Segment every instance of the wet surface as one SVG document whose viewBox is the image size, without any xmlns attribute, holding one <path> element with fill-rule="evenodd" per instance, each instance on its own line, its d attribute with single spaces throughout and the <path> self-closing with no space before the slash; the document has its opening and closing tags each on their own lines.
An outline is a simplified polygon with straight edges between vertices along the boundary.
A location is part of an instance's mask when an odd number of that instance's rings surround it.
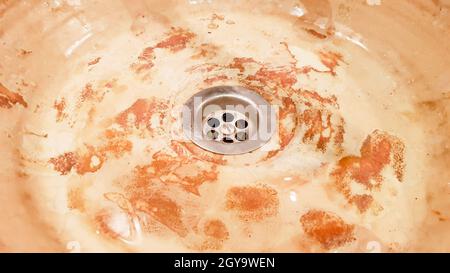
<svg viewBox="0 0 450 273">
<path fill-rule="evenodd" d="M 0 66 L 1 146 L 4 150 L 0 175 L 4 188 L 1 201 L 11 208 L 0 219 L 15 219 L 0 228 L 0 251 L 64 250 L 75 241 L 83 251 L 282 251 L 293 252 L 448 251 L 450 208 L 448 120 L 450 81 L 449 5 L 444 1 L 383 2 L 379 5 L 362 1 L 271 1 L 256 5 L 252 0 L 235 7 L 232 3 L 198 1 L 135 1 L 86 2 L 60 1 L 0 2 L 0 53 L 4 59 Z M 259 94 L 270 103 L 279 107 L 276 133 L 268 143 L 252 153 L 230 156 L 214 154 L 204 150 L 182 137 L 177 109 L 190 97 L 201 90 L 218 85 L 242 86 Z M 8 239 L 12 231 L 25 235 L 15 239 Z M 21 22 L 16 21 L 17 14 L 27 14 Z M 424 20 L 418 25 L 415 15 Z"/>
</svg>

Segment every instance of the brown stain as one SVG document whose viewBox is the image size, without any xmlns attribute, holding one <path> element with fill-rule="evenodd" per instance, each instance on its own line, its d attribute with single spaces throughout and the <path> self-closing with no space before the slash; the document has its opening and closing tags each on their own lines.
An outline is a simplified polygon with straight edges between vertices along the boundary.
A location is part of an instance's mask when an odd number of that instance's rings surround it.
<svg viewBox="0 0 450 273">
<path fill-rule="evenodd" d="M 296 130 L 298 126 L 297 111 L 295 102 L 291 98 L 287 97 L 282 97 L 282 104 L 279 113 L 278 121 L 279 139 L 280 148 L 274 151 L 270 151 L 264 159 L 267 160 L 277 155 L 281 151 L 283 151 L 292 140 L 294 138 Z"/>
<path fill-rule="evenodd" d="M 242 221 L 251 222 L 258 222 L 270 217 L 276 216 L 278 214 L 279 204 L 278 194 L 276 190 L 266 186 L 246 186 L 242 187 L 233 187 L 228 190 L 226 197 L 226 209 L 235 212 Z"/>
<path fill-rule="evenodd" d="M 318 210 L 312 210 L 300 217 L 300 222 L 306 235 L 312 238 L 319 243 L 324 249 L 329 250 L 343 246 L 355 240 L 353 233 L 354 233 L 354 226 L 347 224 L 338 216 L 332 213 Z"/>
<path fill-rule="evenodd" d="M 330 71 L 332 75 L 336 75 L 335 69 L 339 64 L 339 63 L 343 61 L 343 56 L 339 53 L 328 51 L 330 52 L 321 51 L 320 53 L 319 51 L 319 56 L 321 60 L 321 61 Z"/>
<path fill-rule="evenodd" d="M 3 108 L 9 109 L 13 107 L 14 105 L 19 104 L 26 108 L 28 107 L 28 104 L 20 94 L 12 92 L 6 88 L 3 84 L 0 83 L 0 107 Z"/>
<path fill-rule="evenodd" d="M 291 126 L 287 125 L 286 126 L 286 122 L 280 122 L 280 143 L 281 149 L 284 149 L 290 142 L 294 136 L 297 125 L 297 120 L 295 117 L 297 113 L 296 105 L 292 99 L 288 97 L 282 97 L 282 107 L 279 114 L 282 121 L 291 120 Z"/>
<path fill-rule="evenodd" d="M 257 63 L 253 58 L 241 57 L 235 57 L 237 58 L 233 58 L 233 60 L 228 66 L 229 68 L 234 69 L 238 69 L 241 73 L 245 72 L 246 68 L 246 64 Z"/>
<path fill-rule="evenodd" d="M 104 194 L 104 198 L 114 203 L 115 204 L 122 210 L 130 215 L 134 215 L 135 214 L 134 209 L 129 201 L 126 197 L 126 196 L 121 193 L 115 192 L 109 192 Z"/>
<path fill-rule="evenodd" d="M 361 156 L 347 156 L 342 158 L 338 163 L 336 168 L 332 174 L 335 180 L 335 185 L 340 192 L 344 195 L 349 203 L 356 205 L 360 212 L 366 212 L 374 200 L 370 194 L 354 195 L 351 191 L 350 183 L 355 182 L 364 186 L 366 190 L 371 191 L 380 188 L 383 182 L 382 171 L 385 167 L 390 166 L 393 168 L 396 176 L 399 181 L 403 181 L 403 175 L 405 166 L 404 161 L 404 145 L 399 139 L 384 132 L 377 130 L 366 138 L 360 149 Z"/>
</svg>

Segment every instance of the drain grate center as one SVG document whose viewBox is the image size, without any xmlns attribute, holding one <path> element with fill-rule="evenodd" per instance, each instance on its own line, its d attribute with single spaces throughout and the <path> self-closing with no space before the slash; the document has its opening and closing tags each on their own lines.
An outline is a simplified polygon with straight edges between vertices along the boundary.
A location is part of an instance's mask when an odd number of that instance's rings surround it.
<svg viewBox="0 0 450 273">
<path fill-rule="evenodd" d="M 273 133 L 275 126 L 275 112 L 267 101 L 265 100 L 257 93 L 242 87 L 230 86 L 219 86 L 206 89 L 196 94 L 187 101 L 183 113 L 183 129 L 186 135 L 197 145 L 204 149 L 215 153 L 224 154 L 241 154 L 250 152 L 259 148 L 269 141 Z"/>
</svg>

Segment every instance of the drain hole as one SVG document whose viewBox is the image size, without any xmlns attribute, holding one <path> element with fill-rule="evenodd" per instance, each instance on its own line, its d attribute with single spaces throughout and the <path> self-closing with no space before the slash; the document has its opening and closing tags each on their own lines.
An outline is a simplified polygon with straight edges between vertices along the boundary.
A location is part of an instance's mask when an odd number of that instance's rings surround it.
<svg viewBox="0 0 450 273">
<path fill-rule="evenodd" d="M 217 131 L 213 130 L 209 131 L 207 133 L 207 138 L 211 140 L 216 140 L 218 138 L 219 134 Z"/>
<path fill-rule="evenodd" d="M 230 143 L 228 144 L 234 143 L 234 140 L 233 139 L 228 137 L 224 137 L 223 140 L 224 143 Z"/>
<path fill-rule="evenodd" d="M 246 120 L 240 119 L 242 120 L 237 120 L 235 124 L 235 126 L 239 129 L 244 129 L 248 127 L 248 122 Z"/>
<path fill-rule="evenodd" d="M 217 128 L 220 124 L 220 121 L 218 119 L 214 118 L 209 118 L 207 122 L 209 126 L 213 128 Z"/>
<path fill-rule="evenodd" d="M 248 140 L 248 134 L 245 132 L 238 132 L 235 137 L 237 137 L 235 138 L 239 141 L 244 141 Z"/>
<path fill-rule="evenodd" d="M 230 113 L 224 113 L 222 116 L 223 121 L 228 122 L 232 122 L 234 119 L 234 115 Z"/>
</svg>

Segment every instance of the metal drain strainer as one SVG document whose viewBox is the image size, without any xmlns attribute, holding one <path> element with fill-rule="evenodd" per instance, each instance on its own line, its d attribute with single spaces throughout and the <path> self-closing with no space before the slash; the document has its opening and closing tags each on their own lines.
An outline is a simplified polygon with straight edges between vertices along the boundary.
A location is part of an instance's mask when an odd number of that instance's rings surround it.
<svg viewBox="0 0 450 273">
<path fill-rule="evenodd" d="M 236 86 L 219 86 L 206 89 L 196 94 L 187 101 L 183 110 L 183 130 L 186 136 L 194 143 L 204 149 L 219 154 L 241 154 L 250 152 L 259 148 L 269 141 L 275 129 L 275 111 L 268 102 L 258 94 L 245 88 Z"/>
</svg>

